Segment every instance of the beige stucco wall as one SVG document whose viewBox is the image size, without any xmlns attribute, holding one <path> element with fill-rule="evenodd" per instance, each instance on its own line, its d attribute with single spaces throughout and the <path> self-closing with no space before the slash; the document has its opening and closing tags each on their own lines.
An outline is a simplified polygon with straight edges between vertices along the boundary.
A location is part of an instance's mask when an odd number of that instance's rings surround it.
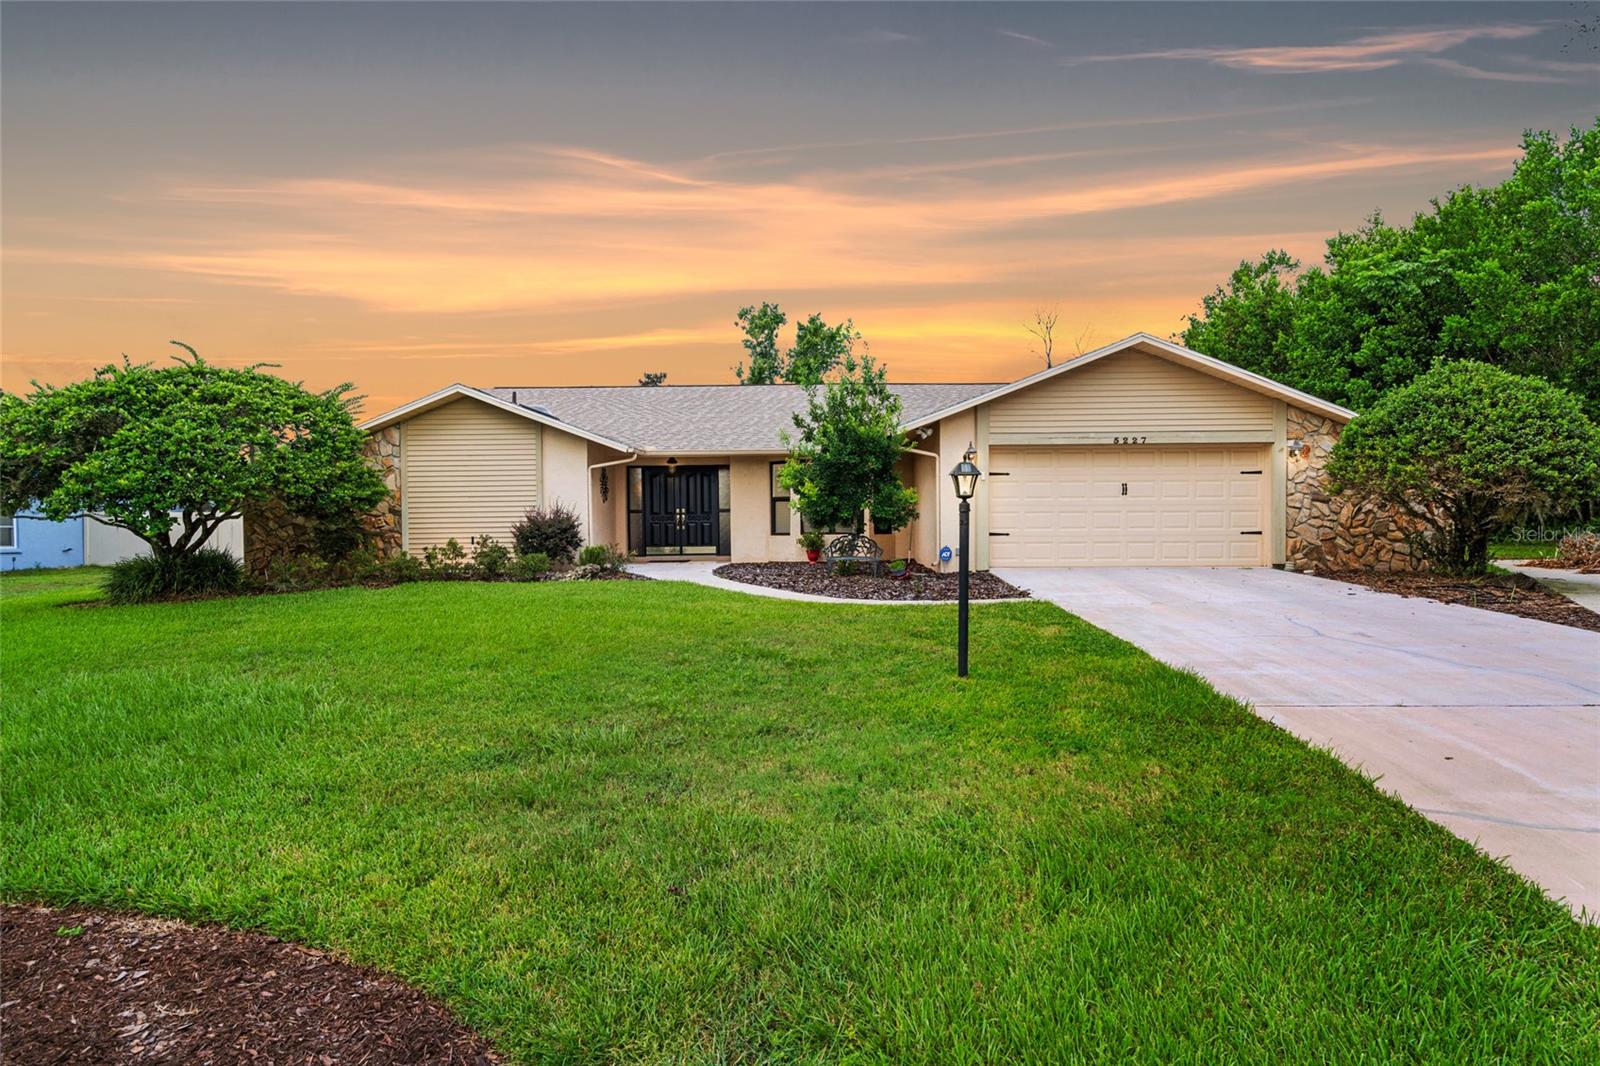
<svg viewBox="0 0 1600 1066">
<path fill-rule="evenodd" d="M 940 420 L 936 449 L 939 456 L 935 477 L 936 491 L 943 495 L 936 508 L 937 530 L 933 549 L 928 558 L 920 560 L 930 567 L 951 571 L 957 570 L 958 560 L 954 553 L 950 562 L 941 567 L 938 561 L 938 548 L 949 546 L 955 554 L 959 545 L 959 504 L 947 475 L 961 460 L 969 445 L 978 446 L 978 411 L 969 410 Z M 986 514 L 988 495 L 985 480 L 981 478 L 972 502 L 972 539 L 974 547 L 974 559 L 978 557 L 976 546 L 980 538 L 979 514 Z M 987 470 L 988 460 L 986 449 L 980 449 L 976 462 L 981 470 Z M 980 564 L 973 562 L 974 569 Z"/>
<path fill-rule="evenodd" d="M 541 427 L 532 421 L 470 399 L 460 399 L 416 416 L 405 423 L 401 473 L 405 548 L 413 554 L 455 538 L 466 548 L 471 538 L 485 534 L 509 544 L 512 527 L 528 508 L 541 501 Z"/>
<path fill-rule="evenodd" d="M 625 550 L 627 539 L 625 500 L 627 485 L 626 463 L 595 468 L 595 464 L 608 464 L 618 460 L 627 460 L 629 455 L 589 441 L 587 449 L 586 464 L 589 497 L 585 521 L 590 522 L 586 539 L 590 543 L 613 545 Z M 602 475 L 604 476 L 605 499 L 602 499 Z"/>
<path fill-rule="evenodd" d="M 912 483 L 919 495 L 919 518 L 910 526 L 909 555 L 926 566 L 937 566 L 938 535 L 940 526 L 940 511 L 947 504 L 941 493 L 948 480 L 941 478 L 936 460 L 926 456 L 911 456 L 913 475 Z M 931 438 L 918 445 L 922 450 L 933 451 L 937 449 L 937 439 Z"/>
<path fill-rule="evenodd" d="M 730 461 L 730 538 L 731 558 L 736 562 L 769 560 L 772 556 L 772 540 L 768 515 L 769 491 L 769 460 L 765 458 L 752 459 L 743 458 Z"/>
<path fill-rule="evenodd" d="M 585 544 L 597 542 L 592 533 L 588 502 L 589 484 L 589 441 L 551 427 L 542 427 L 541 478 L 540 503 L 547 507 L 559 503 L 578 515 L 580 530 Z"/>
</svg>

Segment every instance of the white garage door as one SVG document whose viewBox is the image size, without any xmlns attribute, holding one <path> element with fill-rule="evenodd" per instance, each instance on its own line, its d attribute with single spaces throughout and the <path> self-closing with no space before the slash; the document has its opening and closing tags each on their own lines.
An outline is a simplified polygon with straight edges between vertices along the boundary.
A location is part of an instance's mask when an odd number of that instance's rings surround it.
<svg viewBox="0 0 1600 1066">
<path fill-rule="evenodd" d="M 1268 452 L 1265 445 L 1222 447 L 1151 447 L 994 447 L 990 457 L 990 560 L 992 566 L 1253 566 L 1266 564 Z"/>
</svg>

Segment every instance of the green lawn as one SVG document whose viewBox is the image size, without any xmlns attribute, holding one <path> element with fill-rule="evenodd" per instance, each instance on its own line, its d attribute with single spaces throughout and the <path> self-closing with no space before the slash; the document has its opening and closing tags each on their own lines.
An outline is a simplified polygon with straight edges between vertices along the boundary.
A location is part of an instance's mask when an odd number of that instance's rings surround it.
<svg viewBox="0 0 1600 1066">
<path fill-rule="evenodd" d="M 251 927 L 338 950 L 417 981 L 522 1062 L 1595 1061 L 1600 1055 L 1600 936 L 1515 876 L 1196 680 L 1041 602 L 975 608 L 972 678 L 953 677 L 953 609 L 798 605 L 664 582 L 415 585 L 136 608 L 68 605 L 94 596 L 92 573 L 7 576 L 0 583 L 4 691 L 0 894 L 13 899 L 98 903 Z"/>
<path fill-rule="evenodd" d="M 1558 543 L 1554 541 L 1495 541 L 1490 544 L 1489 555 L 1491 559 L 1502 559 L 1513 560 L 1555 558 L 1558 552 Z"/>
</svg>

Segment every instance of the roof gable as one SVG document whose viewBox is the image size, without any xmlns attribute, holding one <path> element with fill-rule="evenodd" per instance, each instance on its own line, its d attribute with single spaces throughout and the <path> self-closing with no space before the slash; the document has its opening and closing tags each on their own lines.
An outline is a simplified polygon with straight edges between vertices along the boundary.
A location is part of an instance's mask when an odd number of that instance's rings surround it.
<svg viewBox="0 0 1600 1066">
<path fill-rule="evenodd" d="M 767 454 L 785 451 L 780 434 L 793 427 L 793 415 L 806 407 L 805 390 L 795 385 L 698 385 L 475 388 L 457 383 L 365 422 L 360 427 L 371 432 L 444 404 L 467 397 L 622 452 L 690 455 Z M 1346 423 L 1355 415 L 1352 411 L 1181 346 L 1140 333 L 1010 383 L 918 383 L 890 385 L 902 400 L 904 429 L 914 429 L 1073 372 L 1132 348 L 1249 390 Z"/>
<path fill-rule="evenodd" d="M 916 428 L 1059 377 L 1123 352 L 1136 349 L 1251 390 L 1345 423 L 1355 417 L 1355 412 L 1228 363 L 1144 333 L 1138 333 L 995 389 L 987 393 L 932 412 L 918 420 L 907 419 L 906 429 Z"/>
<path fill-rule="evenodd" d="M 477 401 L 528 419 L 619 450 L 629 450 L 625 444 L 565 422 L 546 410 L 509 403 L 487 391 L 456 383 L 360 423 L 358 428 L 369 432 L 378 430 L 464 398 Z"/>
</svg>

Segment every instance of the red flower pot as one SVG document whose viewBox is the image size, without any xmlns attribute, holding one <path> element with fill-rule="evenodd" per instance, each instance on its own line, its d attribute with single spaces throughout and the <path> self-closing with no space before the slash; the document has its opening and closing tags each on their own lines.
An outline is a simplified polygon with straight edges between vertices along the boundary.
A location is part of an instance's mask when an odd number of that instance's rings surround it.
<svg viewBox="0 0 1600 1066">
<path fill-rule="evenodd" d="M 806 549 L 806 555 L 808 562 L 814 563 L 818 562 L 821 556 L 821 551 L 816 549 Z"/>
</svg>

